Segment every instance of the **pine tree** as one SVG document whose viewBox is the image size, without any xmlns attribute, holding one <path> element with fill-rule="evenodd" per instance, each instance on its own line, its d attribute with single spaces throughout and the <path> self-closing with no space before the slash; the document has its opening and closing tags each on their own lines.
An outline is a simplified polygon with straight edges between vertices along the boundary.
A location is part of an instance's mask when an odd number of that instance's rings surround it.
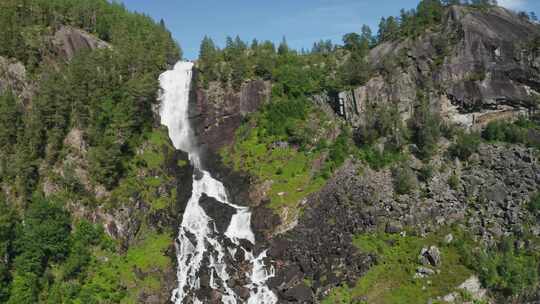
<svg viewBox="0 0 540 304">
<path fill-rule="evenodd" d="M 281 42 L 278 48 L 278 54 L 281 55 L 287 55 L 289 52 L 289 47 L 285 37 L 283 37 Z"/>
<path fill-rule="evenodd" d="M 361 48 L 362 41 L 360 35 L 356 33 L 348 33 L 343 36 L 344 48 L 350 51 L 355 51 Z"/>
<path fill-rule="evenodd" d="M 371 28 L 367 25 L 364 24 L 361 29 L 361 36 L 360 34 L 361 44 L 362 44 L 364 48 L 369 48 L 373 46 L 375 42 L 374 41 L 374 40 Z"/>
<path fill-rule="evenodd" d="M 0 149 L 6 149 L 13 148 L 13 146 L 16 142 L 19 128 L 21 128 L 22 120 L 22 111 L 19 104 L 11 91 L 7 91 L 4 95 L 0 95 Z"/>
<path fill-rule="evenodd" d="M 210 37 L 206 36 L 202 39 L 199 56 L 199 66 L 202 73 L 203 79 L 200 79 L 205 83 L 217 80 L 218 76 L 217 69 L 218 54 L 217 53 L 218 51 L 213 41 Z"/>
</svg>

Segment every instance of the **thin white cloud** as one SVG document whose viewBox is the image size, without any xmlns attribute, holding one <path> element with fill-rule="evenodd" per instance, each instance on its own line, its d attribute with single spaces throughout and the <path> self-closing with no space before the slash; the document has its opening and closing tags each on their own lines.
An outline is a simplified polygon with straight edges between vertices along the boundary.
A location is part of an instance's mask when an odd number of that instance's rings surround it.
<svg viewBox="0 0 540 304">
<path fill-rule="evenodd" d="M 510 9 L 517 10 L 526 8 L 527 4 L 527 0 L 498 0 L 498 3 L 499 5 Z"/>
</svg>

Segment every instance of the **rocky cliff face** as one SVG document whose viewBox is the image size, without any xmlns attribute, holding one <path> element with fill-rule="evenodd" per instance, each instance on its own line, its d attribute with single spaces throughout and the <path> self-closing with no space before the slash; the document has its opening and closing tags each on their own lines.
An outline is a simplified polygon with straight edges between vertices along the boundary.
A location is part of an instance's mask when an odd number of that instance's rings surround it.
<svg viewBox="0 0 540 304">
<path fill-rule="evenodd" d="M 67 60 L 71 60 L 76 53 L 85 50 L 91 50 L 101 48 L 110 48 L 109 44 L 82 30 L 68 26 L 61 26 L 52 39 L 52 44 L 56 53 Z"/>
<path fill-rule="evenodd" d="M 33 93 L 34 88 L 30 82 L 27 78 L 27 74 L 25 66 L 21 63 L 15 60 L 6 58 L 0 56 L 0 95 L 7 91 L 10 91 L 17 95 L 23 102 L 27 102 L 31 97 Z"/>
<path fill-rule="evenodd" d="M 472 165 L 465 168 L 458 162 L 435 174 L 429 182 L 421 183 L 415 192 L 405 195 L 399 195 L 395 192 L 390 170 L 374 171 L 350 162 L 345 164 L 320 192 L 308 198 L 303 216 L 295 229 L 272 240 L 270 253 L 277 266 L 277 275 L 272 282 L 281 299 L 281 303 L 318 303 L 318 299 L 324 296 L 331 287 L 345 283 L 353 284 L 375 262 L 376 257 L 360 253 L 352 244 L 352 237 L 360 233 L 384 230 L 389 233 L 399 233 L 406 227 L 415 229 L 421 234 L 432 232 L 441 227 L 462 221 L 476 238 L 489 242 L 504 235 L 510 235 L 515 227 L 523 227 L 521 233 L 540 236 L 540 224 L 526 211 L 528 199 L 540 182 L 540 165 L 534 151 L 521 147 L 508 147 L 500 145 L 483 145 L 477 154 L 471 157 Z M 448 180 L 454 172 L 460 172 L 459 185 L 455 188 L 450 188 Z M 445 166 L 441 160 L 434 160 L 433 164 L 438 168 Z M 414 161 L 409 166 L 414 170 L 419 170 Z M 305 282 L 313 282 L 308 287 Z"/>
<path fill-rule="evenodd" d="M 113 189 L 108 189 L 90 178 L 89 144 L 84 130 L 74 127 L 69 131 L 63 140 L 63 155 L 55 162 L 42 161 L 39 165 L 40 184 L 37 189 L 49 197 L 66 194 L 66 188 L 74 189 L 79 195 L 65 196 L 65 207 L 75 221 L 85 220 L 103 227 L 106 234 L 119 245 L 111 255 L 99 263 L 103 264 L 123 261 L 134 275 L 122 283 L 128 286 L 132 289 L 138 303 L 169 303 L 171 292 L 176 286 L 176 259 L 174 240 L 181 222 L 183 211 L 191 193 L 192 177 L 193 171 L 186 154 L 174 148 L 165 130 L 159 128 L 159 117 L 155 117 L 156 124 L 149 135 L 134 152 L 133 174 L 129 174 Z M 48 64 L 48 68 L 55 69 L 62 63 L 70 61 L 77 53 L 113 47 L 89 33 L 77 28 L 62 25 L 58 30 L 43 36 L 44 46 L 41 59 Z M 40 93 L 38 88 L 41 80 L 38 73 L 34 73 L 22 63 L 14 59 L 0 57 L 0 94 L 10 91 L 14 93 L 27 109 L 32 106 L 32 98 Z M 126 257 L 145 250 L 162 259 L 159 263 L 151 260 L 148 265 L 128 264 Z M 2 190 L 7 197 L 15 196 L 12 186 L 2 183 Z M 159 282 L 158 286 L 148 287 L 147 281 Z M 167 241 L 159 244 L 159 239 Z"/>
<path fill-rule="evenodd" d="M 190 101 L 190 119 L 194 130 L 194 134 L 200 148 L 204 166 L 210 169 L 214 177 L 223 182 L 228 190 L 230 198 L 235 204 L 244 205 L 251 205 L 249 176 L 240 172 L 235 172 L 221 163 L 220 149 L 233 143 L 236 131 L 246 116 L 257 111 L 270 100 L 271 83 L 267 81 L 257 80 L 244 83 L 238 91 L 216 82 L 211 83 L 207 89 L 197 86 L 197 74 L 195 70 L 192 94 Z"/>
<path fill-rule="evenodd" d="M 79 52 L 86 50 L 92 50 L 102 48 L 111 48 L 109 44 L 82 30 L 68 26 L 62 26 L 52 35 L 43 36 L 44 43 L 49 49 L 41 51 L 53 61 L 64 60 L 70 60 Z M 30 101 L 36 89 L 32 80 L 28 78 L 26 67 L 22 63 L 10 58 L 5 58 L 0 56 L 0 94 L 7 90 L 12 90 L 26 105 Z"/>
<path fill-rule="evenodd" d="M 246 115 L 256 111 L 270 98 L 270 83 L 260 81 L 245 83 L 237 93 L 214 82 L 208 89 L 197 88 L 193 90 L 191 115 L 197 139 L 207 153 L 205 163 L 216 177 L 224 182 L 235 203 L 254 207 L 253 224 L 259 238 L 269 240 L 260 246 L 269 248 L 269 257 L 276 269 L 276 277 L 269 283 L 280 299 L 278 303 L 319 303 L 333 287 L 346 283 L 352 284 L 378 261 L 376 256 L 363 253 L 352 244 L 353 236 L 378 230 L 396 234 L 412 228 L 418 235 L 425 235 L 445 226 L 460 223 L 478 240 L 490 245 L 503 236 L 516 234 L 515 227 L 523 227 L 519 233 L 540 236 L 540 226 L 527 210 L 527 203 L 540 182 L 540 165 L 535 151 L 521 146 L 485 144 L 465 163 L 451 161 L 443 155 L 449 143 L 441 143 L 442 152 L 429 163 L 436 171 L 428 181 L 415 180 L 417 190 L 405 195 L 397 194 L 391 169 L 375 171 L 362 164 L 349 161 L 338 170 L 321 191 L 309 196 L 303 204 L 304 208 L 296 226 L 281 235 L 274 232 L 279 220 L 270 210 L 254 205 L 250 196 L 250 178 L 221 165 L 218 153 L 221 148 L 233 143 L 235 132 Z M 403 121 L 411 118 L 421 96 L 426 96 L 432 110 L 440 113 L 442 118 L 449 122 L 472 128 L 480 128 L 493 119 L 512 119 L 531 110 L 531 106 L 540 98 L 540 50 L 533 40 L 540 35 L 540 26 L 499 7 L 480 10 L 457 6 L 449 8 L 441 26 L 414 39 L 384 43 L 373 49 L 369 55 L 376 72 L 365 85 L 339 94 L 338 106 L 334 107 L 355 127 L 361 126 L 372 107 L 397 107 Z M 335 119 L 329 96 L 320 95 L 313 98 L 315 103 Z M 417 177 L 425 164 L 413 157 L 406 165 Z M 457 185 L 452 185 L 452 178 L 457 178 Z"/>
<path fill-rule="evenodd" d="M 242 121 L 247 115 L 256 111 L 265 103 L 269 101 L 271 87 L 269 82 L 260 80 L 244 83 L 237 92 L 231 88 L 224 88 L 220 83 L 214 82 L 210 84 L 208 89 L 204 89 L 199 87 L 195 88 L 192 100 L 193 104 L 190 108 L 192 120 L 195 131 L 195 135 L 201 147 L 211 153 L 217 153 L 219 149 L 233 142 L 236 129 L 239 127 Z"/>
<path fill-rule="evenodd" d="M 405 121 L 411 116 L 418 97 L 418 92 L 425 92 L 433 108 L 439 111 L 445 119 L 468 127 L 485 125 L 491 119 L 513 117 L 521 113 L 526 113 L 530 104 L 538 100 L 540 89 L 540 60 L 538 46 L 534 46 L 533 40 L 540 35 L 540 26 L 527 20 L 521 19 L 513 13 L 500 7 L 492 8 L 483 11 L 455 5 L 449 9 L 440 30 L 428 32 L 417 39 L 383 43 L 372 50 L 369 56 L 377 72 L 364 86 L 339 94 L 340 102 L 344 107 L 344 114 L 353 125 L 361 125 L 369 105 L 397 106 Z"/>
</svg>

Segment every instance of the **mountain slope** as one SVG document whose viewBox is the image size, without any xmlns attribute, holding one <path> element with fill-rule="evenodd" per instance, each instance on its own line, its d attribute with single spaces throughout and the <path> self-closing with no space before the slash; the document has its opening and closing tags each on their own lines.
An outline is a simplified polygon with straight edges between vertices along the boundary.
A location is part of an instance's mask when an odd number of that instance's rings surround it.
<svg viewBox="0 0 540 304">
<path fill-rule="evenodd" d="M 335 102 L 343 105 L 343 111 L 338 111 L 357 131 L 357 140 L 363 144 L 370 143 L 370 129 L 380 130 L 389 109 L 395 109 L 393 118 L 412 126 L 413 140 L 421 140 L 409 150 L 415 156 L 407 156 L 393 168 L 374 171 L 354 161 L 345 164 L 321 191 L 309 197 L 297 226 L 289 232 L 272 240 L 272 255 L 279 266 L 275 285 L 284 303 L 317 303 L 326 297 L 325 303 L 426 303 L 460 291 L 456 288 L 474 273 L 479 273 L 483 286 L 490 288 L 490 301 L 524 303 L 538 295 L 538 256 L 533 253 L 536 249 L 539 230 L 536 218 L 529 208 L 539 185 L 537 152 L 533 149 L 489 143 L 473 144 L 472 155 L 460 156 L 453 149 L 475 135 L 458 135 L 456 145 L 453 135 L 445 135 L 450 141 L 437 139 L 428 155 L 423 153 L 430 135 L 429 116 L 447 126 L 456 125 L 474 130 L 493 129 L 498 120 L 512 121 L 523 115 L 533 115 L 540 98 L 538 38 L 540 34 L 540 26 L 499 7 L 481 9 L 459 6 L 446 8 L 442 22 L 419 36 L 383 42 L 370 51 L 369 60 L 376 70 L 366 84 L 341 93 Z M 420 250 L 434 245 L 440 247 L 443 266 L 428 265 L 438 273 L 414 279 L 421 266 L 417 259 Z M 507 253 L 498 253 L 496 244 L 507 238 L 530 244 Z M 504 254 L 504 262 L 488 263 L 480 258 L 471 263 L 470 258 L 472 247 L 460 247 L 469 242 L 478 247 L 476 254 L 495 261 Z M 393 136 L 401 136 L 391 132 L 375 142 L 381 150 L 392 151 Z M 504 270 L 486 273 L 488 267 L 515 267 L 513 271 L 521 272 L 523 278 L 517 279 Z M 453 235 L 459 243 L 444 243 L 445 235 Z M 537 126 L 524 134 L 530 138 L 538 136 Z M 458 301 L 466 301 L 465 296 L 453 296 Z M 341 288 L 330 290 L 329 287 L 342 284 Z M 517 280 L 515 286 L 504 280 Z M 512 130 L 512 124 L 502 126 Z M 457 154 L 461 160 L 453 161 Z"/>
<path fill-rule="evenodd" d="M 191 192 L 189 188 L 191 175 L 186 156 L 176 152 L 153 111 L 157 103 L 158 75 L 181 57 L 181 51 L 165 27 L 146 16 L 129 12 L 121 5 L 107 1 L 20 1 L 9 0 L 0 2 L 0 144 L 0 180 L 2 191 L 0 206 L 2 213 L 0 279 L 0 303 L 166 303 L 176 282 L 174 268 L 175 259 L 173 243 L 182 206 Z"/>
<path fill-rule="evenodd" d="M 276 276 L 269 282 L 283 303 L 434 303 L 453 297 L 458 302 L 478 297 L 478 301 L 527 303 L 538 296 L 538 227 L 536 207 L 540 180 L 537 154 L 539 127 L 536 111 L 539 94 L 538 24 L 505 9 L 488 5 L 444 6 L 438 1 L 422 1 L 416 11 L 404 14 L 414 28 L 402 21 L 390 36 L 378 36 L 378 42 L 366 53 L 346 34 L 344 46 L 321 45 L 306 54 L 297 54 L 280 44 L 281 53 L 256 43 L 249 48 L 238 39 L 224 50 L 214 49 L 196 65 L 203 77 L 197 82 L 195 123 L 213 116 L 199 109 L 218 109 L 227 113 L 198 126 L 199 134 L 221 139 L 209 141 L 209 166 L 228 186 L 238 201 L 254 208 L 254 227 L 269 244 L 269 260 L 276 268 Z M 268 100 L 252 99 L 256 111 L 247 115 L 239 112 L 241 102 L 222 93 L 236 91 L 228 76 L 241 60 L 245 75 L 239 88 L 245 88 L 262 77 L 273 85 Z M 433 247 L 438 263 L 424 262 L 418 257 Z M 465 281 L 467 286 L 481 286 L 480 292 L 459 289 Z M 226 120 L 235 121 L 243 116 L 246 120 L 237 128 Z M 229 52 L 238 52 L 235 60 L 228 57 Z M 219 96 L 211 100 L 199 96 Z M 257 73 L 267 67 L 270 73 Z"/>
<path fill-rule="evenodd" d="M 501 7 L 494 7 L 481 10 L 460 6 L 453 6 L 447 10 L 443 23 L 434 31 L 430 31 L 415 39 L 385 42 L 379 45 L 370 52 L 370 60 L 378 71 L 376 75 L 363 86 L 340 95 L 345 101 L 347 112 L 347 119 L 357 126 L 364 118 L 361 113 L 371 104 L 396 104 L 405 118 L 411 117 L 419 90 L 427 95 L 432 106 L 438 110 L 447 120 L 469 127 L 473 125 L 484 126 L 493 118 L 500 116 L 517 117 L 518 113 L 525 112 L 538 101 L 539 81 L 539 63 L 537 38 L 540 34 L 540 26 Z"/>
</svg>

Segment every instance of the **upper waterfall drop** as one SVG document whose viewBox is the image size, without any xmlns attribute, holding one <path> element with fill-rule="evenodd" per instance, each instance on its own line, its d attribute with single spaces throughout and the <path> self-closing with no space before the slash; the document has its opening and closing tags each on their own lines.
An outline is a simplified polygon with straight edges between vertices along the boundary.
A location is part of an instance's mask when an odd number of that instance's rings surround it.
<svg viewBox="0 0 540 304">
<path fill-rule="evenodd" d="M 278 299 L 266 285 L 266 281 L 275 274 L 272 267 L 268 270 L 264 262 L 265 250 L 256 257 L 252 251 L 243 247 L 241 240 L 246 240 L 252 244 L 256 243 L 251 227 L 251 213 L 247 207 L 238 206 L 229 202 L 226 190 L 223 184 L 201 168 L 200 158 L 189 121 L 189 100 L 191 85 L 193 62 L 178 62 L 172 70 L 163 73 L 159 79 L 162 90 L 160 98 L 161 104 L 160 109 L 161 123 L 168 127 L 170 137 L 176 149 L 187 152 L 192 163 L 198 173 L 193 179 L 192 194 L 185 209 L 176 244 L 178 264 L 177 269 L 178 288 L 174 292 L 171 300 L 177 304 L 186 303 L 202 303 L 197 292 L 202 288 L 210 288 L 220 294 L 222 303 L 227 304 L 247 303 L 252 304 L 274 304 Z M 213 198 L 218 205 L 213 208 L 232 208 L 237 211 L 231 217 L 226 231 L 218 231 L 214 220 L 205 211 L 200 202 L 205 196 Z M 242 299 L 236 292 L 230 279 L 233 271 L 239 271 L 240 267 L 229 267 L 231 262 L 237 264 L 248 263 L 252 268 L 250 272 L 241 274 L 249 283 L 243 287 L 249 289 L 249 297 Z M 206 287 L 202 286 L 201 277 L 209 281 Z"/>
<path fill-rule="evenodd" d="M 189 62 L 178 62 L 172 70 L 167 71 L 160 75 L 159 81 L 163 91 L 160 97 L 161 104 L 160 109 L 161 124 L 168 127 L 169 136 L 175 148 L 187 152 L 191 156 L 197 154 L 194 142 L 194 137 L 189 120 L 189 97 L 191 86 L 193 63 Z"/>
</svg>

